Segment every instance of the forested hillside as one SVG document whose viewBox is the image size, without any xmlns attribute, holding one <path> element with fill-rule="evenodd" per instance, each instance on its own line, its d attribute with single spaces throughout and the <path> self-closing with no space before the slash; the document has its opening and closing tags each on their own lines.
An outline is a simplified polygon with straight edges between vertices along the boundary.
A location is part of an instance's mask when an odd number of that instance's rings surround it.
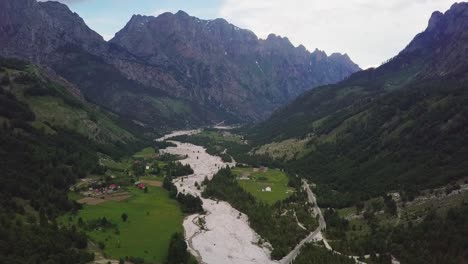
<svg viewBox="0 0 468 264">
<path fill-rule="evenodd" d="M 455 4 L 443 15 L 437 12 L 432 17 L 427 30 L 419 35 L 397 56 L 379 68 L 356 73 L 347 80 L 335 85 L 320 87 L 302 96 L 296 101 L 277 112 L 269 120 L 250 130 L 250 140 L 259 146 L 273 141 L 278 144 L 287 139 L 294 138 L 307 141 L 297 152 L 293 158 L 285 158 L 284 163 L 290 170 L 344 193 L 351 193 L 357 199 L 363 199 L 392 190 L 403 190 L 410 194 L 418 190 L 444 185 L 466 176 L 468 152 L 467 145 L 468 111 L 467 54 L 466 49 L 458 48 L 468 41 L 465 30 L 467 23 L 468 3 Z M 437 63 L 445 53 L 457 54 L 457 58 L 447 56 L 445 63 L 456 66 L 441 70 Z"/>
<path fill-rule="evenodd" d="M 0 180 L 0 194 L 1 198 L 0 217 L 0 263 L 85 263 L 93 259 L 93 255 L 84 251 L 87 246 L 87 237 L 73 229 L 59 228 L 54 220 L 60 213 L 78 210 L 80 206 L 67 198 L 68 187 L 78 179 L 85 177 L 88 173 L 100 171 L 97 152 L 104 153 L 113 157 L 119 157 L 132 149 L 141 145 L 135 136 L 116 125 L 106 114 L 93 107 L 58 83 L 51 80 L 40 69 L 16 60 L 0 59 L 0 166 L 2 173 Z"/>
</svg>

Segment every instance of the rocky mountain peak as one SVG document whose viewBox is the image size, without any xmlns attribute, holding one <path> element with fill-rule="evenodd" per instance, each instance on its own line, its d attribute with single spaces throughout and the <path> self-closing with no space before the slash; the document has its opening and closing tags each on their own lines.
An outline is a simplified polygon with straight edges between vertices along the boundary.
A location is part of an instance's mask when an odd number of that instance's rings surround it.
<svg viewBox="0 0 468 264">
<path fill-rule="evenodd" d="M 325 51 L 319 50 L 317 47 L 311 54 L 312 59 L 316 61 L 320 61 L 324 60 L 328 57 Z"/>
<path fill-rule="evenodd" d="M 398 58 L 405 57 L 423 58 L 427 61 L 425 69 L 418 75 L 421 77 L 427 77 L 436 75 L 440 76 L 445 75 L 459 71 L 463 71 L 462 61 L 468 60 L 468 51 L 465 44 L 468 43 L 468 3 L 455 3 L 449 10 L 444 13 L 438 12 L 434 12 L 429 20 L 427 29 L 423 32 L 417 35 L 403 51 L 399 54 Z"/>
<path fill-rule="evenodd" d="M 182 10 L 179 10 L 178 12 L 174 14 L 175 16 L 180 17 L 186 17 L 184 18 L 190 17 L 189 14 Z"/>
<path fill-rule="evenodd" d="M 443 13 L 439 11 L 435 11 L 431 16 L 430 20 L 429 21 L 427 30 L 430 31 L 434 30 L 438 25 L 439 21 L 442 19 L 443 15 Z"/>
<path fill-rule="evenodd" d="M 272 33 L 270 34 L 269 34 L 265 41 L 268 47 L 273 48 L 294 48 L 293 44 L 290 41 L 287 37 L 283 37 Z"/>
</svg>

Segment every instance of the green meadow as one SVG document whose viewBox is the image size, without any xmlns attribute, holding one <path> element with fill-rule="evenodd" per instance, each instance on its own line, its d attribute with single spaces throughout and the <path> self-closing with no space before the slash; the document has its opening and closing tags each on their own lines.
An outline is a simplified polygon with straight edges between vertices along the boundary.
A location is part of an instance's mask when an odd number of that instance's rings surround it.
<svg viewBox="0 0 468 264">
<path fill-rule="evenodd" d="M 104 252 L 106 256 L 115 259 L 124 258 L 128 256 L 140 257 L 145 259 L 145 263 L 162 263 L 166 260 L 171 235 L 176 232 L 183 232 L 182 225 L 183 215 L 176 201 L 169 198 L 167 191 L 159 187 L 152 187 L 148 186 L 148 194 L 133 187 L 129 188 L 129 192 L 133 195 L 128 200 L 119 202 L 109 201 L 96 205 L 84 205 L 83 209 L 70 221 L 69 215 L 63 217 L 59 220 L 65 224 L 77 224 L 80 217 L 85 221 L 104 217 L 109 221 L 118 226 L 118 233 L 114 229 L 96 230 L 86 232 L 96 244 L 102 243 L 105 245 Z M 128 214 L 128 220 L 125 222 L 120 218 L 123 213 Z"/>
<path fill-rule="evenodd" d="M 266 172 L 256 171 L 252 168 L 239 168 L 237 167 L 233 169 L 233 173 L 240 177 L 249 177 L 249 180 L 243 179 L 238 180 L 240 186 L 250 193 L 259 200 L 271 204 L 273 204 L 278 201 L 283 200 L 290 196 L 293 192 L 292 188 L 288 187 L 288 179 L 287 175 L 283 172 L 279 170 L 273 169 L 268 169 Z M 270 187 L 272 191 L 271 192 L 261 191 L 268 187 Z"/>
<path fill-rule="evenodd" d="M 138 152 L 133 155 L 134 158 L 151 158 L 155 156 L 153 155 L 156 155 L 155 149 L 152 147 L 147 147 Z"/>
</svg>

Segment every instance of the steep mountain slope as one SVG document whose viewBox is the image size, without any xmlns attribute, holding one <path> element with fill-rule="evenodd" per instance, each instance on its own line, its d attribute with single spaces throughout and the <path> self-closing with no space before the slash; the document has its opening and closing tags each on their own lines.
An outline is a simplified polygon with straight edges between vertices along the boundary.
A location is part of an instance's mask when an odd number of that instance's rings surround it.
<svg viewBox="0 0 468 264">
<path fill-rule="evenodd" d="M 187 98 L 208 104 L 219 105 L 231 112 L 238 113 L 248 118 L 257 119 L 266 117 L 272 110 L 294 98 L 306 90 L 316 86 L 340 81 L 359 69 L 346 55 L 334 54 L 329 57 L 323 52 L 317 51 L 311 54 L 302 46 L 295 48 L 287 38 L 271 35 L 265 40 L 259 40 L 255 34 L 250 31 L 238 28 L 223 19 L 203 20 L 191 16 L 180 10 L 177 14 L 165 13 L 157 17 L 133 16 L 130 21 L 110 42 L 124 48 L 137 57 L 139 62 L 125 61 L 116 62 L 116 66 L 130 78 L 148 86 L 174 93 L 179 97 Z"/>
<path fill-rule="evenodd" d="M 274 114 L 271 118 L 251 131 L 251 138 L 257 145 L 294 138 L 308 141 L 295 157 L 286 162 L 289 168 L 321 183 L 325 183 L 342 192 L 349 192 L 365 196 L 378 194 L 393 189 L 403 189 L 410 192 L 423 188 L 429 188 L 447 183 L 466 176 L 468 155 L 468 107 L 468 63 L 467 37 L 468 3 L 454 4 L 445 14 L 437 12 L 433 15 L 426 30 L 420 34 L 397 56 L 379 68 L 356 73 L 347 80 L 335 85 L 316 88 Z"/>
<path fill-rule="evenodd" d="M 29 60 L 35 63 L 48 66 L 81 89 L 85 97 L 139 124 L 147 124 L 161 128 L 174 127 L 182 127 L 188 124 L 204 124 L 211 119 L 221 119 L 226 117 L 214 111 L 209 112 L 207 108 L 198 104 L 176 99 L 158 90 L 148 89 L 126 78 L 113 66 L 104 59 L 110 54 L 123 58 L 129 55 L 124 50 L 112 48 L 96 33 L 87 27 L 83 20 L 76 14 L 71 12 L 66 6 L 57 2 L 37 2 L 33 0 L 8 0 L 0 2 L 0 55 L 7 57 L 15 57 Z"/>
<path fill-rule="evenodd" d="M 111 43 L 107 43 L 96 33 L 87 27 L 83 20 L 64 5 L 57 2 L 37 2 L 33 0 L 5 0 L 0 3 L 0 55 L 25 59 L 47 66 L 78 87 L 86 98 L 143 126 L 167 129 L 203 125 L 222 120 L 237 122 L 262 118 L 278 107 L 307 89 L 319 85 L 338 81 L 359 69 L 346 55 L 335 54 L 329 57 L 318 51 L 311 54 L 302 47 L 294 48 L 287 39 L 271 36 L 268 40 L 260 41 L 253 33 L 239 29 L 222 20 L 202 21 L 181 12 L 177 14 L 163 14 L 159 18 L 135 16 Z"/>
<path fill-rule="evenodd" d="M 120 127 L 116 122 L 117 117 L 110 114 L 89 103 L 82 97 L 80 92 L 75 87 L 59 77 L 52 75 L 45 70 L 38 67 L 33 66 L 21 61 L 11 60 L 0 58 L 0 79 L 4 90 L 5 89 L 20 102 L 29 108 L 34 116 L 34 120 L 31 125 L 47 134 L 54 134 L 63 129 L 73 131 L 99 144 L 126 144 L 138 140 L 132 133 Z M 2 113 L 6 113 L 10 111 L 8 103 L 2 106 Z"/>
</svg>

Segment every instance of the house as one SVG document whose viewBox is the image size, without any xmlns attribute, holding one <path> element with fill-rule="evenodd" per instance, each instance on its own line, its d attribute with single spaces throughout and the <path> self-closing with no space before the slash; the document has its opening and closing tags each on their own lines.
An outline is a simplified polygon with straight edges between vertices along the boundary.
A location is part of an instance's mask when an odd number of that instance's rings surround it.
<svg viewBox="0 0 468 264">
<path fill-rule="evenodd" d="M 271 192 L 272 191 L 271 187 L 266 187 L 265 190 L 267 192 Z"/>
</svg>

